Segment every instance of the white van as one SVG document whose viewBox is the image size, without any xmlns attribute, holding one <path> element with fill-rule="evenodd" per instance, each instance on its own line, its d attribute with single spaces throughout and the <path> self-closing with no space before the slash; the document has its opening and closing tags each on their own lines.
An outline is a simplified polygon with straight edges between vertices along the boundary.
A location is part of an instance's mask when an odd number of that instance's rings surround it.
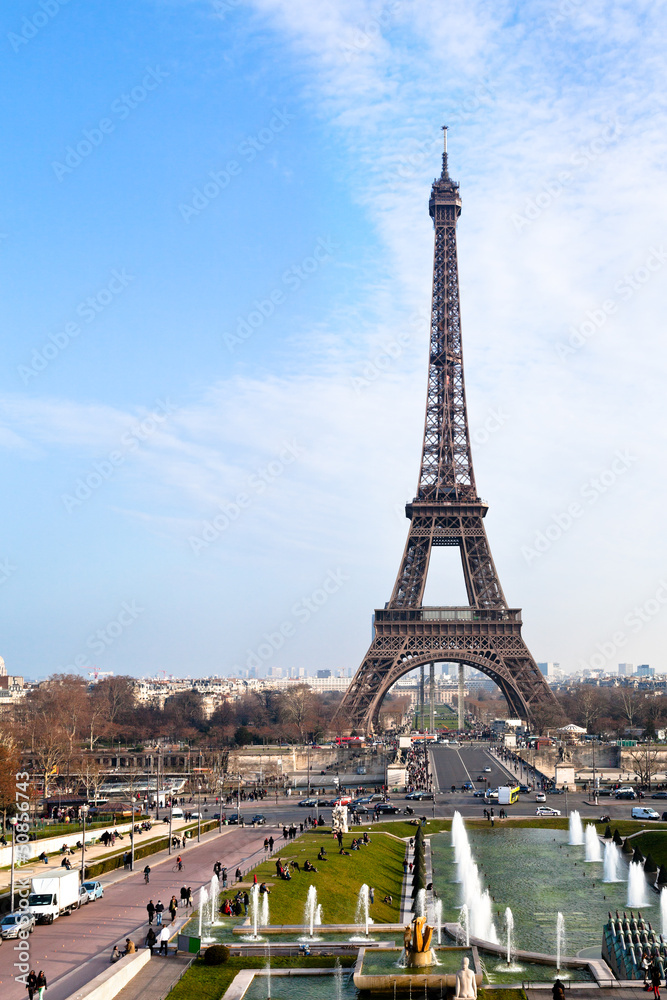
<svg viewBox="0 0 667 1000">
<path fill-rule="evenodd" d="M 184 815 L 183 811 L 180 807 L 176 806 L 172 808 L 171 813 L 172 819 L 183 819 Z"/>
<path fill-rule="evenodd" d="M 632 818 L 639 819 L 660 820 L 660 813 L 649 807 L 633 807 L 631 813 Z"/>
</svg>

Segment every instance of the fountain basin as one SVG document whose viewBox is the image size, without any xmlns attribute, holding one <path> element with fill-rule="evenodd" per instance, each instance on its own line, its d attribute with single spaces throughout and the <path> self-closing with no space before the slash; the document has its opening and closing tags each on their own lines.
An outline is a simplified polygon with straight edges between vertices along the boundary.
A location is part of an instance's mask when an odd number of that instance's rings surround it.
<svg viewBox="0 0 667 1000">
<path fill-rule="evenodd" d="M 453 947 L 432 949 L 437 963 L 426 967 L 424 972 L 416 972 L 413 967 L 400 967 L 398 963 L 403 953 L 403 949 L 384 949 L 381 956 L 374 951 L 364 970 L 366 954 L 365 948 L 361 948 L 354 968 L 353 981 L 356 989 L 374 992 L 410 991 L 420 988 L 440 989 L 444 987 L 454 989 L 456 985 L 456 975 L 462 964 L 463 957 L 468 957 L 475 970 L 475 975 L 478 988 L 482 986 L 483 976 L 476 949 Z"/>
</svg>

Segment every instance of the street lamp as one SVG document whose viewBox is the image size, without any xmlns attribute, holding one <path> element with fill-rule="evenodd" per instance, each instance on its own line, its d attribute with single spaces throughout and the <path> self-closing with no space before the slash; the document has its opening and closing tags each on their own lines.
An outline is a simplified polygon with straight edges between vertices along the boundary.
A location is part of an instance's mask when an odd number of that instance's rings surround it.
<svg viewBox="0 0 667 1000">
<path fill-rule="evenodd" d="M 12 828 L 12 839 L 11 862 L 10 889 L 10 912 L 13 912 L 14 908 L 15 888 L 15 875 L 14 871 L 15 859 L 15 846 L 17 817 L 10 817 L 8 821 Z"/>
<path fill-rule="evenodd" d="M 173 787 L 172 792 L 170 799 L 169 826 L 168 854 L 171 855 L 172 851 L 172 831 L 173 809 Z"/>
<path fill-rule="evenodd" d="M 135 849 L 135 799 L 133 793 L 132 798 L 132 815 L 131 838 L 131 847 L 130 870 L 134 871 Z"/>
<path fill-rule="evenodd" d="M 201 784 L 199 781 L 198 786 L 198 798 L 197 796 L 198 808 L 197 812 L 198 814 L 198 820 L 197 839 L 200 843 L 201 827 Z"/>
<path fill-rule="evenodd" d="M 81 880 L 82 882 L 86 881 L 85 866 L 85 855 L 86 833 L 86 816 L 88 808 L 87 804 L 84 804 L 81 808 L 81 812 L 83 824 L 82 849 L 81 866 Z"/>
</svg>

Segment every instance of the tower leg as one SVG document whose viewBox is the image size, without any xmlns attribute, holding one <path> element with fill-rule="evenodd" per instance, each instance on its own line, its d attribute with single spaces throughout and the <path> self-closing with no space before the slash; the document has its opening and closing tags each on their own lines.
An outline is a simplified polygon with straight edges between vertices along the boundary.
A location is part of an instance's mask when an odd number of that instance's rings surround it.
<svg viewBox="0 0 667 1000">
<path fill-rule="evenodd" d="M 419 717 L 419 728 L 423 730 L 424 728 L 424 711 L 425 695 L 424 672 L 424 663 L 420 667 L 419 699 L 420 714 Z"/>
<path fill-rule="evenodd" d="M 429 681 L 429 692 L 430 708 L 429 729 L 430 733 L 435 733 L 435 664 L 432 660 L 430 664 Z"/>
<path fill-rule="evenodd" d="M 458 669 L 458 728 L 462 731 L 465 727 L 464 704 L 464 664 L 459 662 Z"/>
</svg>

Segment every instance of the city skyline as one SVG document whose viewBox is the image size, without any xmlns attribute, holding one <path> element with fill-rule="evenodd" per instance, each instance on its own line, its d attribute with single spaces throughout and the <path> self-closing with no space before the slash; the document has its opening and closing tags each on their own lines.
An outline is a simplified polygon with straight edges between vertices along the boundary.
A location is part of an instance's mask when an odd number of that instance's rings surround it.
<svg viewBox="0 0 667 1000">
<path fill-rule="evenodd" d="M 5 12 L 4 93 L 10 93 L 0 240 L 8 280 L 2 308 L 7 342 L 0 394 L 0 440 L 6 462 L 1 556 L 2 650 L 10 674 L 37 678 L 71 669 L 121 673 L 232 674 L 256 656 L 268 668 L 356 669 L 369 643 L 372 610 L 388 601 L 407 527 L 403 506 L 415 491 L 426 373 L 432 241 L 427 192 L 440 164 L 441 123 L 450 125 L 450 171 L 464 195 L 459 240 L 463 334 L 473 453 L 480 493 L 490 504 L 486 526 L 509 603 L 523 608 L 525 639 L 538 661 L 558 661 L 566 672 L 629 661 L 663 670 L 664 552 L 654 529 L 664 488 L 661 377 L 665 361 L 662 320 L 664 110 L 660 104 L 664 32 L 657 11 L 614 2 L 610 8 L 473 4 L 431 19 L 432 4 L 314 4 L 251 0 L 222 12 L 209 3 L 126 6 L 125 13 L 65 7 L 30 39 L 22 36 L 22 12 Z M 441 549 L 426 603 L 465 604 L 462 574 Z"/>
</svg>

